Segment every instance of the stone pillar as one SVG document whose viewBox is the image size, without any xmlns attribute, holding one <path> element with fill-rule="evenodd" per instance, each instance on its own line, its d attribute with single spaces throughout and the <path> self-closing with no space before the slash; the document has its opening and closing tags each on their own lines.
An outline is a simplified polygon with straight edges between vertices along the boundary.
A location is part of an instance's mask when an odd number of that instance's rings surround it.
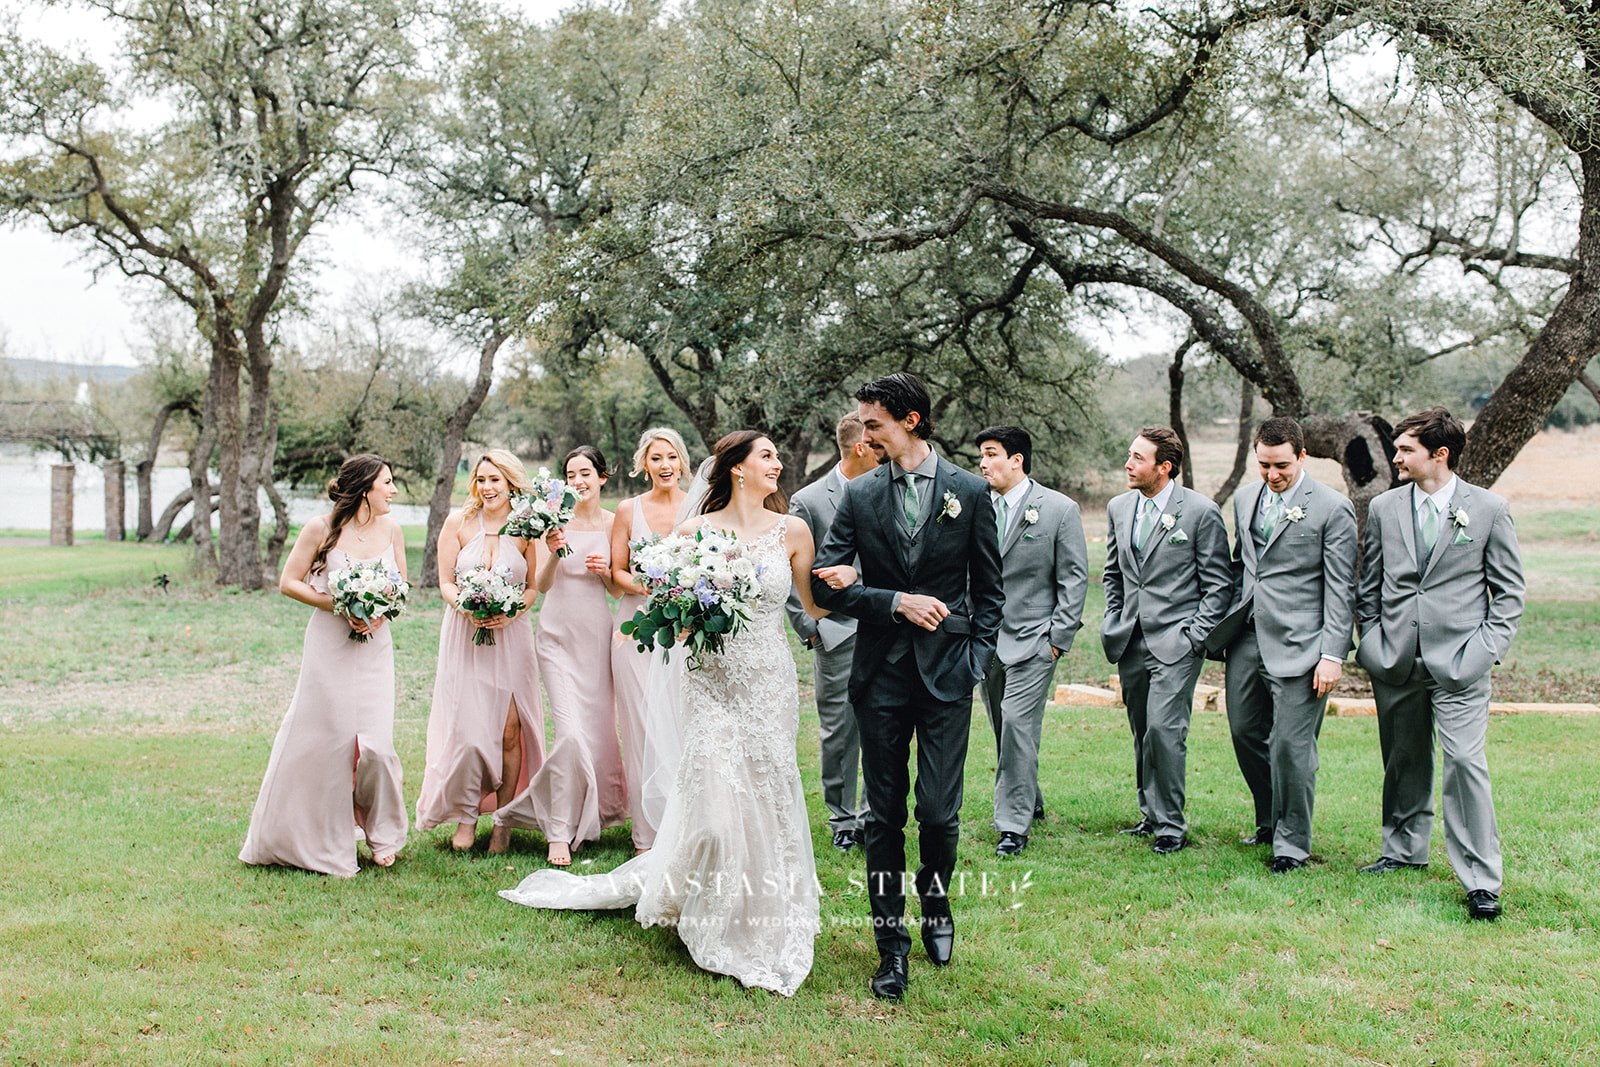
<svg viewBox="0 0 1600 1067">
<path fill-rule="evenodd" d="M 74 467 L 71 463 L 51 465 L 51 519 L 50 542 L 51 546 L 71 546 L 73 542 L 73 489 Z"/>
<path fill-rule="evenodd" d="M 125 462 L 120 459 L 110 459 L 103 463 L 104 486 L 105 535 L 107 542 L 119 542 L 125 540 Z"/>
</svg>

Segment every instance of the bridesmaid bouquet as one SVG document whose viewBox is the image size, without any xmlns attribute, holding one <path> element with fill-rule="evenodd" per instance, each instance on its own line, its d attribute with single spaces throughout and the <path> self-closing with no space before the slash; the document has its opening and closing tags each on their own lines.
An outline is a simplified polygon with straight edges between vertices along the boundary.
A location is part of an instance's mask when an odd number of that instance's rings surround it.
<svg viewBox="0 0 1600 1067">
<path fill-rule="evenodd" d="M 651 543 L 641 544 L 631 558 L 631 568 L 648 593 L 645 605 L 619 627 L 622 633 L 635 639 L 641 652 L 659 647 L 669 651 L 679 640 L 690 649 L 690 669 L 696 668 L 705 652 L 720 653 L 727 638 L 737 632 L 750 619 L 752 606 L 761 595 L 760 579 L 763 567 L 750 558 L 743 544 L 731 534 L 699 530 L 692 536 L 676 534 Z"/>
<path fill-rule="evenodd" d="M 457 610 L 470 618 L 486 619 L 501 615 L 513 617 L 525 608 L 525 585 L 511 582 L 503 572 L 486 566 L 480 566 L 459 574 L 456 583 L 460 594 Z M 475 628 L 472 644 L 479 646 L 492 646 L 496 643 L 493 629 Z"/>
<path fill-rule="evenodd" d="M 330 575 L 329 586 L 335 614 L 345 618 L 370 623 L 377 619 L 393 619 L 403 613 L 410 586 L 398 571 L 380 559 L 354 563 Z M 364 643 L 370 641 L 372 635 L 351 630 L 348 636 L 350 640 Z"/>
<path fill-rule="evenodd" d="M 544 537 L 551 530 L 564 527 L 572 518 L 579 499 L 577 491 L 560 479 L 554 478 L 547 468 L 540 468 L 534 481 L 532 494 L 514 496 L 512 503 L 512 514 L 498 533 L 534 540 Z M 572 553 L 571 547 L 564 546 L 556 553 L 559 558 L 564 558 Z"/>
</svg>

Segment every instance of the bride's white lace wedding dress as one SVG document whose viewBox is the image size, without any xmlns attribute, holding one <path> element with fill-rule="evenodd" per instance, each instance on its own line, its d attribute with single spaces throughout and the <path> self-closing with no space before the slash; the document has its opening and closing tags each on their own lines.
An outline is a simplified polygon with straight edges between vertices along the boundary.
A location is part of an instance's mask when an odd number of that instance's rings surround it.
<svg viewBox="0 0 1600 1067">
<path fill-rule="evenodd" d="M 635 906 L 640 925 L 673 925 L 696 963 L 708 971 L 731 975 L 745 985 L 792 995 L 810 970 L 819 922 L 819 889 L 806 806 L 796 759 L 798 704 L 796 674 L 783 629 L 783 607 L 792 579 L 784 542 L 785 517 L 750 546 L 753 558 L 763 565 L 760 596 L 747 623 L 727 641 L 722 654 L 707 654 L 699 668 L 684 673 L 682 753 L 673 793 L 666 807 L 653 849 L 606 874 L 583 876 L 547 869 L 536 872 L 500 896 L 531 908 L 617 909 Z"/>
</svg>

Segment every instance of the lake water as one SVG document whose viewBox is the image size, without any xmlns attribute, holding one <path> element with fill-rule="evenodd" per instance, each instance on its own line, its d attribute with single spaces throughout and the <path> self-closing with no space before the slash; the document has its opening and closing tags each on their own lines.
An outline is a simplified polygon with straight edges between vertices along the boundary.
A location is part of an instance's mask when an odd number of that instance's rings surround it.
<svg viewBox="0 0 1600 1067">
<path fill-rule="evenodd" d="M 47 531 L 50 527 L 51 454 L 20 455 L 0 455 L 0 528 Z M 76 463 L 74 481 L 73 529 L 81 531 L 104 531 L 104 481 L 102 469 L 96 464 Z M 187 469 L 175 467 L 158 467 L 153 473 L 153 516 L 158 518 L 168 502 L 190 484 Z M 292 521 L 298 524 L 329 509 L 329 501 L 300 491 L 292 494 L 285 490 Z M 125 525 L 131 536 L 137 520 L 137 495 L 131 467 L 125 482 Z M 396 504 L 391 511 L 402 524 L 425 525 L 427 518 L 426 506 Z M 272 509 L 264 493 L 260 497 L 264 526 L 272 525 Z"/>
</svg>

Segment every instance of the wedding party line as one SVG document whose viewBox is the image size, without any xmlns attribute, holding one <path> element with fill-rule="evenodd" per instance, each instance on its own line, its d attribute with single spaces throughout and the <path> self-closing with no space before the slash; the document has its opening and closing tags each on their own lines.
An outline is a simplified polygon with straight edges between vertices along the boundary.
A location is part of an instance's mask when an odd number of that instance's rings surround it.
<svg viewBox="0 0 1600 1067">
<path fill-rule="evenodd" d="M 381 868 L 393 865 L 412 831 L 452 826 L 451 848 L 473 850 L 480 817 L 492 819 L 486 851 L 504 854 L 518 829 L 542 834 L 548 864 L 499 895 L 528 908 L 632 910 L 639 924 L 671 926 L 700 968 L 791 996 L 810 972 L 822 898 L 797 756 L 800 686 L 783 621 L 812 655 L 823 794 L 833 848 L 864 854 L 850 887 L 864 896 L 879 960 L 868 986 L 882 1000 L 906 995 L 914 930 L 935 969 L 955 959 L 955 902 L 970 889 L 956 859 L 975 690 L 994 736 L 993 854 L 1020 857 L 1046 807 L 1039 781 L 1040 736 L 1057 663 L 1081 630 L 1091 568 L 1079 504 L 1033 479 L 1034 440 L 1023 426 L 993 425 L 977 433 L 978 472 L 961 469 L 932 447 L 935 403 L 918 377 L 901 371 L 862 384 L 836 428 L 837 465 L 787 500 L 778 485 L 785 464 L 770 436 L 754 428 L 726 434 L 697 469 L 676 430 L 645 429 L 628 468 L 650 488 L 606 511 L 600 495 L 614 473 L 599 448 L 574 447 L 554 475 L 492 448 L 471 469 L 467 503 L 449 516 L 438 537 L 439 590 L 445 604 L 419 796 L 408 806 L 394 740 L 395 672 L 391 630 L 409 595 L 402 528 L 388 513 L 397 491 L 389 464 L 370 452 L 347 458 L 328 487 L 333 509 L 303 526 L 282 570 L 280 591 L 310 607 L 299 678 L 273 746 L 239 859 L 345 877 L 358 874 L 358 840 Z M 1400 483 L 1369 502 L 1363 534 L 1350 498 L 1309 476 L 1304 431 L 1293 418 L 1269 417 L 1254 432 L 1256 479 L 1232 497 L 1232 538 L 1219 505 L 1180 482 L 1185 445 L 1170 426 L 1144 426 L 1132 436 L 1123 470 L 1128 489 L 1108 502 L 1100 641 L 1120 680 L 1133 754 L 1127 834 L 1167 858 L 1189 847 L 1185 764 L 1194 693 L 1205 659 L 1222 660 L 1231 743 L 1254 815 L 1239 844 L 1262 848 L 1268 876 L 1291 876 L 1311 861 L 1319 735 L 1327 703 L 1352 652 L 1372 682 L 1383 767 L 1378 856 L 1360 872 L 1384 877 L 1427 866 L 1435 812 L 1435 736 L 1442 751 L 1443 840 L 1472 920 L 1500 915 L 1503 865 L 1485 751 L 1492 667 L 1506 657 L 1522 616 L 1525 580 L 1507 501 L 1455 476 L 1466 430 L 1447 410 L 1433 407 L 1395 425 L 1393 462 Z M 579 877 L 564 868 L 606 829 L 626 825 L 636 854 L 612 871 Z M 915 814 L 917 862 L 908 862 L 907 821 Z"/>
</svg>

